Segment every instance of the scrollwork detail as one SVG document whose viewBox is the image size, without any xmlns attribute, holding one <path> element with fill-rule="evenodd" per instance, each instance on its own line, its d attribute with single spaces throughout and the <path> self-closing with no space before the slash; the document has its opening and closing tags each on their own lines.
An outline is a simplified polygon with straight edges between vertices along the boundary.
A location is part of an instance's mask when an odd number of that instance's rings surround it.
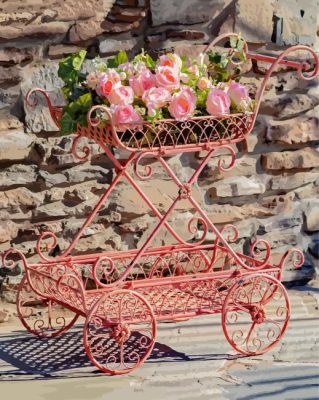
<svg viewBox="0 0 319 400">
<path fill-rule="evenodd" d="M 85 154 L 82 157 L 78 152 L 77 146 L 78 148 L 79 146 L 79 140 L 84 137 L 83 136 L 81 133 L 75 136 L 73 140 L 72 145 L 71 151 L 75 158 L 81 161 L 87 161 L 90 155 L 91 151 L 89 147 L 89 146 L 86 145 L 82 146 L 80 150 L 80 151 Z"/>
<path fill-rule="evenodd" d="M 151 177 L 153 173 L 153 170 L 151 165 L 141 165 L 141 160 L 142 160 L 148 156 L 154 156 L 152 152 L 143 152 L 135 159 L 134 164 L 134 172 L 138 179 L 145 181 Z M 143 169 L 143 173 L 141 173 L 139 172 L 139 168 Z"/>
</svg>

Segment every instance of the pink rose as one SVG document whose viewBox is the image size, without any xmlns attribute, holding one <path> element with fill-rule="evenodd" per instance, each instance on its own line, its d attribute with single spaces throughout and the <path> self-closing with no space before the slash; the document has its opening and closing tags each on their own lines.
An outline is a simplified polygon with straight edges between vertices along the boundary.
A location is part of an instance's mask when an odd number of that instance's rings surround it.
<svg viewBox="0 0 319 400">
<path fill-rule="evenodd" d="M 110 103 L 112 104 L 119 105 L 117 104 L 125 105 L 132 104 L 134 100 L 134 93 L 132 88 L 128 86 L 121 86 L 118 88 L 113 89 L 107 97 Z"/>
<path fill-rule="evenodd" d="M 133 74 L 134 70 L 133 65 L 129 62 L 125 62 L 127 63 L 120 64 L 118 67 L 118 69 L 122 70 L 129 76 L 131 76 Z"/>
<path fill-rule="evenodd" d="M 207 89 L 211 86 L 211 82 L 208 78 L 204 77 L 202 77 L 198 80 L 197 85 L 197 87 L 201 90 L 203 90 Z"/>
<path fill-rule="evenodd" d="M 172 100 L 169 106 L 169 111 L 172 116 L 177 120 L 183 121 L 193 116 L 196 106 L 196 96 L 191 88 L 187 87 L 183 87 L 180 92 L 176 93 L 172 96 Z"/>
<path fill-rule="evenodd" d="M 171 100 L 171 96 L 170 92 L 166 89 L 161 87 L 159 88 L 153 87 L 145 92 L 142 97 L 142 99 L 149 109 L 150 105 L 152 109 L 153 108 L 160 108 L 164 106 Z"/>
<path fill-rule="evenodd" d="M 228 114 L 229 112 L 231 102 L 229 97 L 227 93 L 224 91 L 216 88 L 212 88 L 209 93 L 207 99 L 206 104 L 206 108 L 208 112 L 210 115 L 219 116 L 224 114 Z"/>
<path fill-rule="evenodd" d="M 158 66 L 156 72 L 156 80 L 157 84 L 159 87 L 163 87 L 170 91 L 174 90 L 179 88 L 180 84 L 180 79 L 178 70 L 174 68 L 167 66 Z"/>
<path fill-rule="evenodd" d="M 156 82 L 155 76 L 149 69 L 145 68 L 143 68 L 138 74 L 137 76 L 131 76 L 129 80 L 129 83 L 137 97 L 142 97 L 143 93 L 150 88 L 155 86 Z"/>
<path fill-rule="evenodd" d="M 99 82 L 99 80 L 97 74 L 94 72 L 93 72 L 88 75 L 87 75 L 86 79 L 87 85 L 89 88 L 95 89 L 97 86 Z"/>
<path fill-rule="evenodd" d="M 241 102 L 244 101 L 250 100 L 248 91 L 246 87 L 234 81 L 232 81 L 228 88 L 227 92 L 230 98 L 232 103 L 236 105 L 240 105 Z"/>
<path fill-rule="evenodd" d="M 159 61 L 159 66 L 166 66 L 177 69 L 179 71 L 181 70 L 182 66 L 182 61 L 180 57 L 176 54 L 172 53 L 168 53 L 170 54 L 167 54 L 160 56 Z"/>
<path fill-rule="evenodd" d="M 117 71 L 113 69 L 109 69 L 107 72 L 98 74 L 99 81 L 96 88 L 96 91 L 99 96 L 106 97 L 109 95 L 112 90 L 120 86 L 121 84 L 121 80 L 120 76 Z"/>
<path fill-rule="evenodd" d="M 199 69 L 197 65 L 193 65 L 188 68 L 188 72 L 196 76 L 197 78 L 199 75 Z"/>
<path fill-rule="evenodd" d="M 143 121 L 141 117 L 135 110 L 132 105 L 118 105 L 114 107 L 113 112 L 113 120 L 116 127 L 118 131 L 122 132 L 130 128 L 135 128 L 134 124 L 140 125 Z"/>
</svg>

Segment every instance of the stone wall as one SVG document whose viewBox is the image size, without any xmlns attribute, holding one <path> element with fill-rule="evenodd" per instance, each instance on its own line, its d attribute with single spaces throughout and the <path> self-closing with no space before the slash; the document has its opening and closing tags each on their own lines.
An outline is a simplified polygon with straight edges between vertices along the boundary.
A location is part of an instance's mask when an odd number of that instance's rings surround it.
<svg viewBox="0 0 319 400">
<path fill-rule="evenodd" d="M 44 87 L 51 94 L 54 104 L 62 100 L 59 90 L 61 83 L 55 74 L 58 62 L 62 57 L 84 46 L 92 57 L 98 53 L 105 57 L 123 48 L 131 55 L 143 48 L 151 50 L 174 47 L 190 53 L 198 51 L 217 34 L 229 31 L 242 32 L 252 49 L 278 55 L 284 46 L 300 43 L 318 47 L 317 28 L 318 0 L 262 0 L 258 1 L 248 0 L 88 0 L 79 2 L 73 0 L 23 1 L 15 0 L 0 4 L 0 252 L 12 246 L 22 250 L 30 259 L 35 260 L 35 244 L 37 235 L 44 230 L 52 230 L 59 238 L 59 249 L 65 248 L 81 224 L 91 211 L 113 176 L 112 167 L 97 145 L 93 145 L 90 162 L 79 162 L 70 153 L 72 137 L 59 137 L 43 101 L 35 111 L 25 108 L 22 100 L 29 87 Z M 255 128 L 248 140 L 247 149 L 239 148 L 235 169 L 227 173 L 215 171 L 218 157 L 212 160 L 199 178 L 198 199 L 203 196 L 204 207 L 218 226 L 232 222 L 240 228 L 241 235 L 237 248 L 246 247 L 257 234 L 271 242 L 274 262 L 290 246 L 298 246 L 306 252 L 306 265 L 297 277 L 311 276 L 318 254 L 319 208 L 318 190 L 319 186 L 319 133 L 318 120 L 319 114 L 318 83 L 298 80 L 297 73 L 280 68 L 270 80 Z M 138 241 L 146 238 L 155 222 L 153 216 L 130 188 L 123 183 L 114 192 L 93 222 L 86 230 L 76 249 L 78 253 L 108 249 L 122 249 L 135 247 Z M 159 167 L 154 164 L 154 180 L 140 183 L 161 211 L 168 206 L 177 191 Z M 169 162 L 185 178 L 192 172 L 201 154 L 172 157 Z M 186 222 L 189 218 L 188 204 L 182 204 L 170 221 L 187 240 L 193 236 L 186 233 Z M 264 76 L 265 66 L 259 63 L 254 65 L 244 81 L 254 90 Z M 157 244 L 173 240 L 164 233 L 156 240 Z M 292 278 L 288 271 L 285 280 Z"/>
</svg>

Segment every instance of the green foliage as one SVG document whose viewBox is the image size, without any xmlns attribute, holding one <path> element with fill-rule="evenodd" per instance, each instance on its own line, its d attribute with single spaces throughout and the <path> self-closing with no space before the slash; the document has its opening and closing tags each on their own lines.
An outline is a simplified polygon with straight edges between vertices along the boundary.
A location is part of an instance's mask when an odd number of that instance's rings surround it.
<svg viewBox="0 0 319 400">
<path fill-rule="evenodd" d="M 143 49 L 142 52 L 142 53 L 135 56 L 133 60 L 133 63 L 144 62 L 147 67 L 152 70 L 154 70 L 156 65 L 156 63 L 149 54 L 145 53 Z"/>
<path fill-rule="evenodd" d="M 64 96 L 67 101 L 67 105 L 63 109 L 63 114 L 61 120 L 61 134 L 70 134 L 74 132 L 78 123 L 85 126 L 86 122 L 86 114 L 92 105 L 93 103 L 91 94 L 87 89 L 79 84 L 85 80 L 86 76 L 80 71 L 87 52 L 82 50 L 65 58 L 59 63 L 58 76 L 66 83 L 62 89 Z"/>
<path fill-rule="evenodd" d="M 121 64 L 125 63 L 128 61 L 128 57 L 125 51 L 119 51 L 118 54 L 112 57 L 107 60 L 107 67 L 110 68 L 116 68 Z"/>
<path fill-rule="evenodd" d="M 238 75 L 240 72 L 240 67 L 238 66 L 235 67 L 234 71 L 231 71 L 231 66 L 234 65 L 233 62 L 243 61 L 247 60 L 244 51 L 244 41 L 239 34 L 238 36 L 230 37 L 230 52 L 228 49 L 228 53 L 223 53 L 215 52 L 211 50 L 207 53 L 210 63 L 209 67 L 211 76 L 218 82 L 227 82 L 232 78 L 232 74 Z"/>
<path fill-rule="evenodd" d="M 93 104 L 92 97 L 90 92 L 79 97 L 75 100 L 71 102 L 63 108 L 63 115 L 61 121 L 61 134 L 69 134 L 73 133 L 76 129 L 77 123 L 85 127 L 87 123 L 86 119 L 86 115 L 89 110 Z"/>
<path fill-rule="evenodd" d="M 196 94 L 197 100 L 197 104 L 196 102 L 197 108 L 201 109 L 206 107 L 206 103 L 209 91 L 211 90 L 209 88 L 205 90 L 198 90 Z"/>
<path fill-rule="evenodd" d="M 79 82 L 79 72 L 87 52 L 84 50 L 79 51 L 65 58 L 59 63 L 58 76 L 63 80 L 66 85 L 70 87 L 75 84 Z"/>
</svg>

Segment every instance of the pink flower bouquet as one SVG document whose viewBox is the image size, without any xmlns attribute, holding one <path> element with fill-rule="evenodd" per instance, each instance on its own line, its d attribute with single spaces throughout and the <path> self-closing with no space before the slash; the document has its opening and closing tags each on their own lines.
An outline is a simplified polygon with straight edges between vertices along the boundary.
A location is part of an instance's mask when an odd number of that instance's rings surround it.
<svg viewBox="0 0 319 400">
<path fill-rule="evenodd" d="M 231 75 L 227 65 L 229 61 L 226 56 L 216 57 L 216 53 L 206 54 L 206 60 L 202 54 L 199 58 L 190 59 L 173 53 L 161 55 L 156 62 L 144 51 L 129 62 L 126 54 L 122 52 L 105 62 L 98 58 L 91 61 L 90 72 L 85 74 L 80 70 L 86 54 L 83 50 L 67 58 L 60 63 L 59 75 L 65 82 L 63 90 L 67 103 L 63 110 L 63 115 L 61 121 L 61 133 L 71 133 L 76 131 L 77 123 L 86 127 L 86 114 L 93 105 L 103 105 L 108 107 L 117 132 L 124 132 L 131 127 L 138 127 L 146 121 L 150 124 L 162 120 L 176 120 L 176 124 L 181 121 L 186 121 L 196 117 L 211 116 L 225 119 L 224 115 L 249 113 L 253 110 L 254 102 L 249 95 L 248 89 L 238 82 L 238 78 Z M 107 123 L 108 116 L 99 113 L 98 118 Z"/>
</svg>

